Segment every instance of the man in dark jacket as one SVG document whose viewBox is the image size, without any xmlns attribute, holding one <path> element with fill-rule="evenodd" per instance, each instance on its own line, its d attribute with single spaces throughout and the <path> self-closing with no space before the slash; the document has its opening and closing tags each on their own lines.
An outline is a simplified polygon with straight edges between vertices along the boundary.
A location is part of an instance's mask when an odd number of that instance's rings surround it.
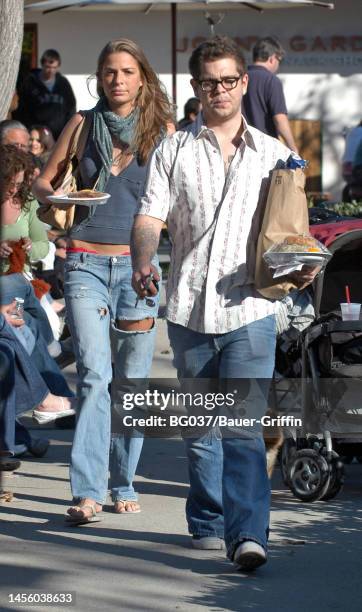
<svg viewBox="0 0 362 612">
<path fill-rule="evenodd" d="M 44 125 L 50 129 L 55 139 L 58 138 L 65 124 L 76 111 L 76 101 L 73 91 L 69 82 L 59 71 L 61 60 L 59 53 L 55 50 L 49 49 L 44 52 L 41 58 L 41 68 L 33 70 L 23 84 L 19 88 L 19 94 L 20 98 L 19 107 L 14 116 L 21 121 L 29 128 L 33 125 Z"/>
</svg>

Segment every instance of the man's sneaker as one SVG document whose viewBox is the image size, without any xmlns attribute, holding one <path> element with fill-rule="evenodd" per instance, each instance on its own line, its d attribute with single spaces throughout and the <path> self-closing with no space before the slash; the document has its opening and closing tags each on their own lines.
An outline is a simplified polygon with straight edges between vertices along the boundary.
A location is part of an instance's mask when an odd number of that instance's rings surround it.
<svg viewBox="0 0 362 612">
<path fill-rule="evenodd" d="M 238 570 L 251 571 L 266 563 L 267 560 L 266 553 L 262 546 L 253 541 L 246 540 L 241 543 L 237 548 L 234 554 L 233 561 Z"/>
<path fill-rule="evenodd" d="M 200 550 L 224 550 L 225 546 L 224 540 L 215 536 L 201 536 L 193 535 L 191 542 L 193 548 Z"/>
</svg>

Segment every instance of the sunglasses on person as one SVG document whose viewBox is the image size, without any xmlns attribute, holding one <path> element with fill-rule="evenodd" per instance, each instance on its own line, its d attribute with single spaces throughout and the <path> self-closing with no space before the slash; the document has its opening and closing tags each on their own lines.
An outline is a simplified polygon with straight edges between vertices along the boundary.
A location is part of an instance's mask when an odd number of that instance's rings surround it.
<svg viewBox="0 0 362 612">
<path fill-rule="evenodd" d="M 216 90 L 220 83 L 224 89 L 228 91 L 235 89 L 239 81 L 243 77 L 240 75 L 238 76 L 227 76 L 219 80 L 215 79 L 201 79 L 197 81 L 201 88 L 205 92 L 212 92 Z"/>
</svg>

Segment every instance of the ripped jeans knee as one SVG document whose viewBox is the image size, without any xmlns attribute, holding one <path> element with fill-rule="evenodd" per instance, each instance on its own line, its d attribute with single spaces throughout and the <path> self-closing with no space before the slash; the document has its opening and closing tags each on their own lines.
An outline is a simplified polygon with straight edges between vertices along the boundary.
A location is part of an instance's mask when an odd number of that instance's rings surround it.
<svg viewBox="0 0 362 612">
<path fill-rule="evenodd" d="M 154 349 L 156 329 L 154 318 L 137 321 L 123 321 L 121 322 L 126 329 L 120 329 L 113 320 L 111 324 L 111 342 L 115 379 L 124 378 L 148 378 L 151 369 Z M 138 323 L 145 323 L 144 329 L 140 329 Z"/>
<path fill-rule="evenodd" d="M 155 321 L 153 317 L 149 317 L 144 319 L 138 320 L 127 320 L 119 319 L 113 322 L 115 329 L 120 331 L 129 332 L 146 332 L 151 330 L 155 326 Z"/>
</svg>

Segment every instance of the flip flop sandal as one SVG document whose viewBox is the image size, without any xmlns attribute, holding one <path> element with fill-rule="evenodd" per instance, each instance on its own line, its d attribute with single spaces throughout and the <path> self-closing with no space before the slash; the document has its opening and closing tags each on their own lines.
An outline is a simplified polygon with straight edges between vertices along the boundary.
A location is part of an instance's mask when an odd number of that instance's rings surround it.
<svg viewBox="0 0 362 612">
<path fill-rule="evenodd" d="M 39 410 L 33 410 L 32 416 L 35 421 L 39 424 L 43 424 L 52 423 L 58 419 L 59 419 L 73 415 L 75 415 L 75 410 L 72 408 L 66 408 L 65 403 L 63 397 L 59 396 L 61 403 L 62 409 L 56 412 L 43 411 Z"/>
<path fill-rule="evenodd" d="M 82 506 L 73 506 L 74 509 L 78 511 L 86 508 L 91 509 L 92 516 L 88 517 L 78 517 L 67 514 L 65 516 L 65 521 L 71 525 L 74 526 L 82 525 L 90 523 L 100 522 L 103 519 L 99 515 L 96 510 L 96 505 L 86 504 Z"/>
<path fill-rule="evenodd" d="M 126 510 L 126 504 L 133 503 L 139 503 L 135 501 L 137 500 L 117 500 L 115 503 L 123 504 L 124 510 L 125 508 L 124 512 L 117 512 L 115 509 L 115 513 L 120 514 L 132 514 L 139 513 L 141 512 L 141 508 L 139 508 L 135 510 Z"/>
</svg>

